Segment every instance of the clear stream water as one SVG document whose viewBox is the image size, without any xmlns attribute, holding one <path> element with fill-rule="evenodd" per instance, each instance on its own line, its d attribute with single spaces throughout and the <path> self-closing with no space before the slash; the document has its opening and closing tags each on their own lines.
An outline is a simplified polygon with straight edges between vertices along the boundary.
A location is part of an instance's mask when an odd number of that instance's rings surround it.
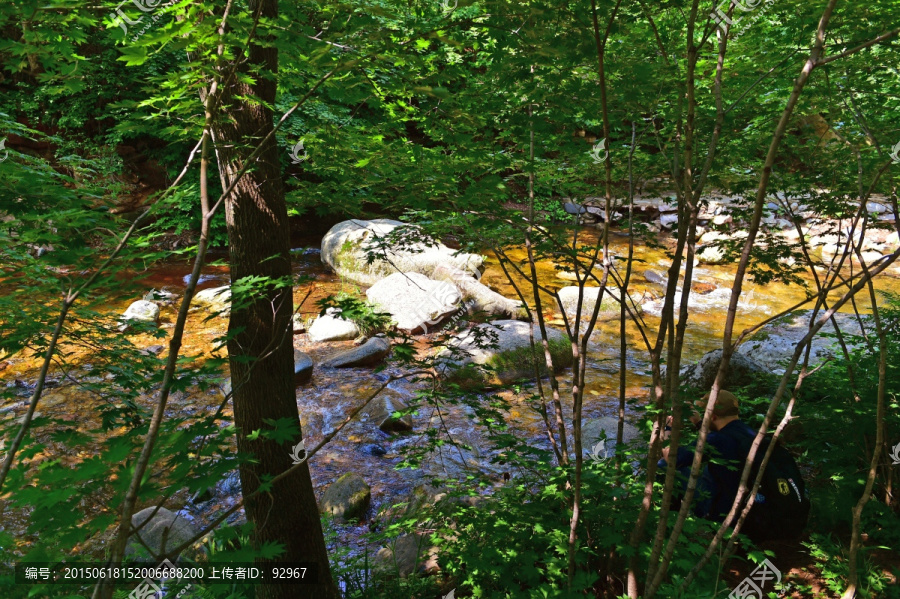
<svg viewBox="0 0 900 599">
<path fill-rule="evenodd" d="M 318 493 L 345 472 L 359 472 L 372 488 L 373 511 L 401 500 L 424 477 L 420 471 L 395 470 L 403 448 L 418 441 L 418 434 L 440 421 L 433 409 L 424 407 L 414 418 L 414 434 L 389 436 L 367 422 L 353 423 L 311 460 L 311 473 Z M 297 403 L 302 416 L 307 448 L 314 445 L 390 374 L 400 373 L 397 368 L 390 366 L 374 376 L 371 369 L 316 370 L 310 383 L 297 389 Z M 720 346 L 725 312 L 734 275 L 733 265 L 698 265 L 694 277 L 698 303 L 687 328 L 684 364 Z M 619 324 L 614 319 L 599 323 L 589 345 L 584 417 L 615 416 L 619 381 Z M 802 300 L 806 294 L 799 285 L 756 285 L 751 282 L 745 285 L 736 331 L 754 324 Z M 313 291 L 300 311 L 309 317 L 318 312 L 314 301 L 342 290 L 357 290 L 330 273 L 319 260 L 318 239 L 303 239 L 292 253 L 295 273 L 312 278 Z M 43 414 L 84 424 L 96 399 L 51 371 L 50 378 L 60 382 L 46 391 L 38 410 Z M 648 397 L 649 369 L 643 342 L 633 324 L 627 330 L 627 398 L 639 402 Z M 660 298 L 664 287 L 646 280 L 643 273 L 649 269 L 664 275 L 669 260 L 664 250 L 637 246 L 631 287 L 634 298 Z M 499 392 L 508 404 L 509 420 L 520 436 L 542 446 L 546 444 L 542 421 L 523 399 L 528 389 L 517 395 L 512 389 Z M 214 338 L 225 333 L 227 318 L 205 319 L 205 312 L 194 311 L 188 320 L 183 351 L 188 355 L 211 351 Z M 39 358 L 20 354 L 9 360 L 1 375 L 7 385 L 19 385 L 23 390 L 12 410 L 17 417 L 23 413 L 29 385 L 36 377 Z M 149 270 L 140 281 L 143 286 L 182 294 L 191 265 L 174 261 Z M 175 394 L 167 408 L 171 415 L 200 413 L 217 408 L 222 396 L 216 391 Z M 451 408 L 441 412 L 446 429 L 470 442 L 480 443 L 463 409 Z M 352 342 L 312 344 L 304 334 L 294 336 L 294 347 L 306 352 L 317 362 L 340 350 L 352 346 Z M 489 258 L 481 281 L 509 298 L 518 297 L 494 259 Z M 203 522 L 234 500 L 234 488 L 206 505 L 190 507 L 184 513 Z M 558 268 L 550 261 L 538 263 L 539 279 L 549 287 L 558 288 L 575 283 L 559 278 Z M 200 289 L 228 284 L 228 266 L 210 266 L 203 271 Z M 65 461 L 74 462 L 90 455 L 56 447 L 40 431 L 37 435 L 51 445 L 39 460 L 62 454 Z M 366 525 L 338 526 L 341 543 L 357 545 Z M 390 384 L 390 392 L 407 399 L 415 395 L 419 384 L 400 381 Z M 178 307 L 177 303 L 162 307 L 161 326 L 170 333 Z M 900 293 L 900 278 L 894 273 L 880 279 L 876 288 Z M 612 234 L 612 253 L 626 255 L 627 238 Z M 132 341 L 139 346 L 166 345 L 166 341 L 136 334 Z M 653 339 L 658 319 L 649 308 L 643 315 Z M 69 358 L 75 363 L 89 363 L 90 354 L 78 349 Z M 544 313 L 551 321 L 561 317 L 545 297 Z M 580 235 L 586 239 L 596 239 L 597 230 L 586 227 Z M 295 302 L 299 302 L 307 293 L 307 286 L 295 288 Z M 525 259 L 524 249 L 508 252 L 512 259 Z M 122 313 L 128 301 L 110 307 L 111 313 Z M 376 444 L 386 453 L 376 456 L 369 449 Z M 568 373 L 562 374 L 562 388 L 566 390 Z M 866 299 L 861 297 L 860 308 L 866 311 Z M 100 504 L 86 509 L 107 509 Z M 182 505 L 187 496 L 178 496 Z"/>
</svg>

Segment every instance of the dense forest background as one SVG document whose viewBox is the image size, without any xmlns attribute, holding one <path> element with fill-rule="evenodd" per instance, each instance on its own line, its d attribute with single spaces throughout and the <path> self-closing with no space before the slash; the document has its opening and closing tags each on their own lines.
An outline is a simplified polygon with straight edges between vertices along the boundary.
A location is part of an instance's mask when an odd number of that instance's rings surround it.
<svg viewBox="0 0 900 599">
<path fill-rule="evenodd" d="M 387 597 L 900 597 L 900 501 L 896 490 L 900 448 L 900 298 L 898 178 L 900 171 L 900 4 L 892 0 L 794 2 L 663 0 L 357 2 L 252 0 L 19 0 L 0 4 L 0 455 L 0 586 L 4 597 Z M 681 483 L 674 467 L 657 467 L 662 448 L 697 443 L 687 494 L 696 488 L 714 403 L 721 388 L 740 397 L 743 420 L 759 431 L 751 452 L 772 456 L 763 438 L 774 434 L 799 463 L 813 502 L 803 538 L 755 544 L 739 532 L 763 479 L 748 463 L 731 514 L 742 518 L 736 529 L 694 516 L 690 500 L 670 502 Z M 12 565 L 159 563 L 315 564 L 315 585 L 212 583 L 193 580 L 24 582 Z M 393 307 L 373 299 L 396 271 L 419 283 Z M 758 594 L 733 595 L 762 563 L 780 571 Z M 697 431 L 684 424 L 695 401 L 710 393 Z M 331 342 L 315 332 L 328 324 L 353 330 Z"/>
</svg>

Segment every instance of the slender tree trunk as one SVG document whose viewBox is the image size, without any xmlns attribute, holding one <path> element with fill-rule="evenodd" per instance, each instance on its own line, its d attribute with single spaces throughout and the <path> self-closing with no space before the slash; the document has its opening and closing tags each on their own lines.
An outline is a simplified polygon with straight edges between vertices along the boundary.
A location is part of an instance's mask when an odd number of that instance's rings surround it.
<svg viewBox="0 0 900 599">
<path fill-rule="evenodd" d="M 237 450 L 254 458 L 241 466 L 240 475 L 244 496 L 254 493 L 264 481 L 292 467 L 291 447 L 298 439 L 276 441 L 263 435 L 249 438 L 252 432 L 270 430 L 273 421 L 296 423 L 299 431 L 299 416 L 294 387 L 292 336 L 288 332 L 293 306 L 288 221 L 277 145 L 274 136 L 266 141 L 255 163 L 225 200 L 233 296 L 229 327 L 228 353 L 233 386 L 235 423 L 238 428 Z M 329 599 L 339 597 L 331 578 L 325 543 L 309 470 L 305 465 L 298 472 L 275 483 L 270 491 L 247 499 L 245 507 L 248 520 L 254 524 L 253 545 L 278 544 L 285 550 L 276 560 L 318 562 L 319 585 L 304 586 L 270 585 L 258 587 L 257 598 L 275 599 L 303 597 Z M 276 48 L 250 45 L 245 71 L 253 75 L 254 84 L 233 83 L 225 89 L 221 110 L 228 116 L 217 123 L 216 131 L 221 177 L 230 184 L 255 146 L 273 130 L 273 113 L 265 106 L 275 102 L 278 59 Z M 276 19 L 278 0 L 250 0 L 249 11 L 261 10 L 262 19 Z M 238 294 L 235 285 L 250 277 L 262 277 L 269 280 L 247 297 Z"/>
</svg>

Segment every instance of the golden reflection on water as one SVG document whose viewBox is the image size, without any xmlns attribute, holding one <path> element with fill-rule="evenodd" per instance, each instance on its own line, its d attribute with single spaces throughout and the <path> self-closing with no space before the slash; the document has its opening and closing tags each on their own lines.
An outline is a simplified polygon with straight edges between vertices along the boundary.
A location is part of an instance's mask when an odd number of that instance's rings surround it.
<svg viewBox="0 0 900 599">
<path fill-rule="evenodd" d="M 360 472 L 371 486 L 375 509 L 397 500 L 420 479 L 419 474 L 393 470 L 408 440 L 388 435 L 365 423 L 354 423 L 312 460 L 312 475 L 319 494 L 327 484 L 349 471 Z M 312 381 L 296 390 L 308 448 L 315 444 L 377 385 L 371 369 L 348 369 L 333 371 L 315 370 Z M 589 344 L 584 416 L 612 415 L 617 407 L 619 379 L 619 325 L 617 317 L 599 321 Z M 686 334 L 683 364 L 720 345 L 727 298 L 735 274 L 733 265 L 697 265 L 694 276 L 697 290 L 724 299 L 691 312 Z M 746 282 L 735 328 L 736 333 L 805 299 L 807 290 L 798 285 L 758 285 Z M 38 409 L 44 416 L 54 416 L 84 425 L 97 425 L 91 409 L 99 400 L 60 379 L 58 387 L 47 391 Z M 313 277 L 313 282 L 294 290 L 295 303 L 305 298 L 310 284 L 314 287 L 301 311 L 309 316 L 318 312 L 314 301 L 342 290 L 355 289 L 325 270 L 316 253 L 295 254 L 295 272 Z M 637 402 L 645 400 L 650 379 L 646 348 L 637 328 L 630 321 L 626 327 L 627 359 L 626 397 Z M 634 298 L 660 298 L 665 289 L 645 279 L 644 273 L 651 270 L 664 276 L 669 262 L 664 249 L 635 246 L 635 262 L 629 291 Z M 182 352 L 189 355 L 207 355 L 228 326 L 226 317 L 207 320 L 204 312 L 194 311 L 188 319 Z M 528 388 L 519 393 L 511 389 L 499 393 L 508 403 L 510 424 L 526 439 L 543 444 L 543 422 L 527 402 Z M 210 413 L 218 407 L 222 397 L 216 390 L 194 391 L 173 394 L 168 407 L 169 415 Z M 25 353 L 7 360 L 1 375 L 6 383 L 35 380 L 41 357 Z M 146 286 L 182 292 L 189 265 L 171 264 L 153 270 Z M 518 296 L 494 258 L 490 255 L 481 281 L 511 299 Z M 302 335 L 296 335 L 293 346 L 310 354 L 317 363 L 332 353 L 351 346 L 351 342 L 312 344 Z M 72 452 L 50 440 L 47 431 L 38 431 L 37 437 L 48 444 L 46 452 L 31 459 L 36 464 L 53 456 L 76 462 L 90 454 L 82 449 Z M 537 263 L 539 281 L 554 290 L 575 283 L 559 277 L 557 266 L 549 259 Z M 460 409 L 446 408 L 442 413 L 448 430 L 471 430 L 470 421 Z M 228 284 L 228 268 L 218 266 L 207 269 L 202 287 Z M 131 338 L 136 347 L 163 345 L 160 362 L 166 357 L 168 339 L 157 339 L 147 335 L 136 335 Z M 414 418 L 415 433 L 433 426 L 434 409 L 423 407 Z M 89 350 L 67 346 L 69 364 L 83 365 L 92 361 Z M 177 314 L 178 303 L 162 307 L 161 326 L 170 333 Z M 877 279 L 876 289 L 900 293 L 900 279 L 894 274 Z M 392 392 L 409 400 L 420 387 L 400 380 L 390 386 Z M 618 257 L 627 255 L 627 238 L 613 233 L 610 252 Z M 543 312 L 549 320 L 558 321 L 561 315 L 547 294 L 542 294 Z M 659 319 L 647 311 L 643 315 L 648 337 L 654 342 Z M 353 543 L 366 527 L 344 526 L 341 542 Z M 571 406 L 569 372 L 560 374 L 564 405 Z M 388 453 L 381 457 L 367 454 L 360 449 L 376 443 Z M 579 236 L 590 243 L 597 241 L 596 229 L 582 229 Z M 27 395 L 22 393 L 13 412 L 17 418 L 23 413 Z M 517 248 L 506 252 L 514 260 L 526 260 L 525 249 Z M 867 294 L 861 294 L 856 304 L 862 312 L 870 311 Z M 108 306 L 113 314 L 121 313 L 129 302 Z M 522 278 L 516 275 L 515 282 L 531 298 Z M 52 368 L 49 378 L 62 379 L 58 368 Z M 377 379 L 400 371 L 390 366 Z M 141 401 L 149 409 L 155 399 L 147 396 Z M 230 406 L 224 416 L 231 419 Z M 812 286 L 811 275 L 804 278 Z"/>
</svg>

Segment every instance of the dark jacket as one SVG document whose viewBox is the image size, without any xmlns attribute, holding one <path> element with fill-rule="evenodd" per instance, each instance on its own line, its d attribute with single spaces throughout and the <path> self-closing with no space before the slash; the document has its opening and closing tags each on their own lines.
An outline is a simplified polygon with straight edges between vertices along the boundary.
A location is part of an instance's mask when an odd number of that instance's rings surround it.
<svg viewBox="0 0 900 599">
<path fill-rule="evenodd" d="M 740 436 L 754 436 L 757 432 L 740 420 L 734 420 L 720 431 L 709 431 L 707 438 L 707 448 L 704 455 L 704 465 L 698 484 L 693 506 L 695 515 L 717 521 L 722 521 L 728 513 L 737 493 L 744 464 L 747 456 L 746 451 L 742 451 L 739 441 Z M 694 454 L 695 443 L 684 447 L 679 447 L 676 466 L 682 477 L 682 496 L 686 487 Z M 659 467 L 664 469 L 667 465 L 665 460 L 660 460 Z"/>
</svg>

